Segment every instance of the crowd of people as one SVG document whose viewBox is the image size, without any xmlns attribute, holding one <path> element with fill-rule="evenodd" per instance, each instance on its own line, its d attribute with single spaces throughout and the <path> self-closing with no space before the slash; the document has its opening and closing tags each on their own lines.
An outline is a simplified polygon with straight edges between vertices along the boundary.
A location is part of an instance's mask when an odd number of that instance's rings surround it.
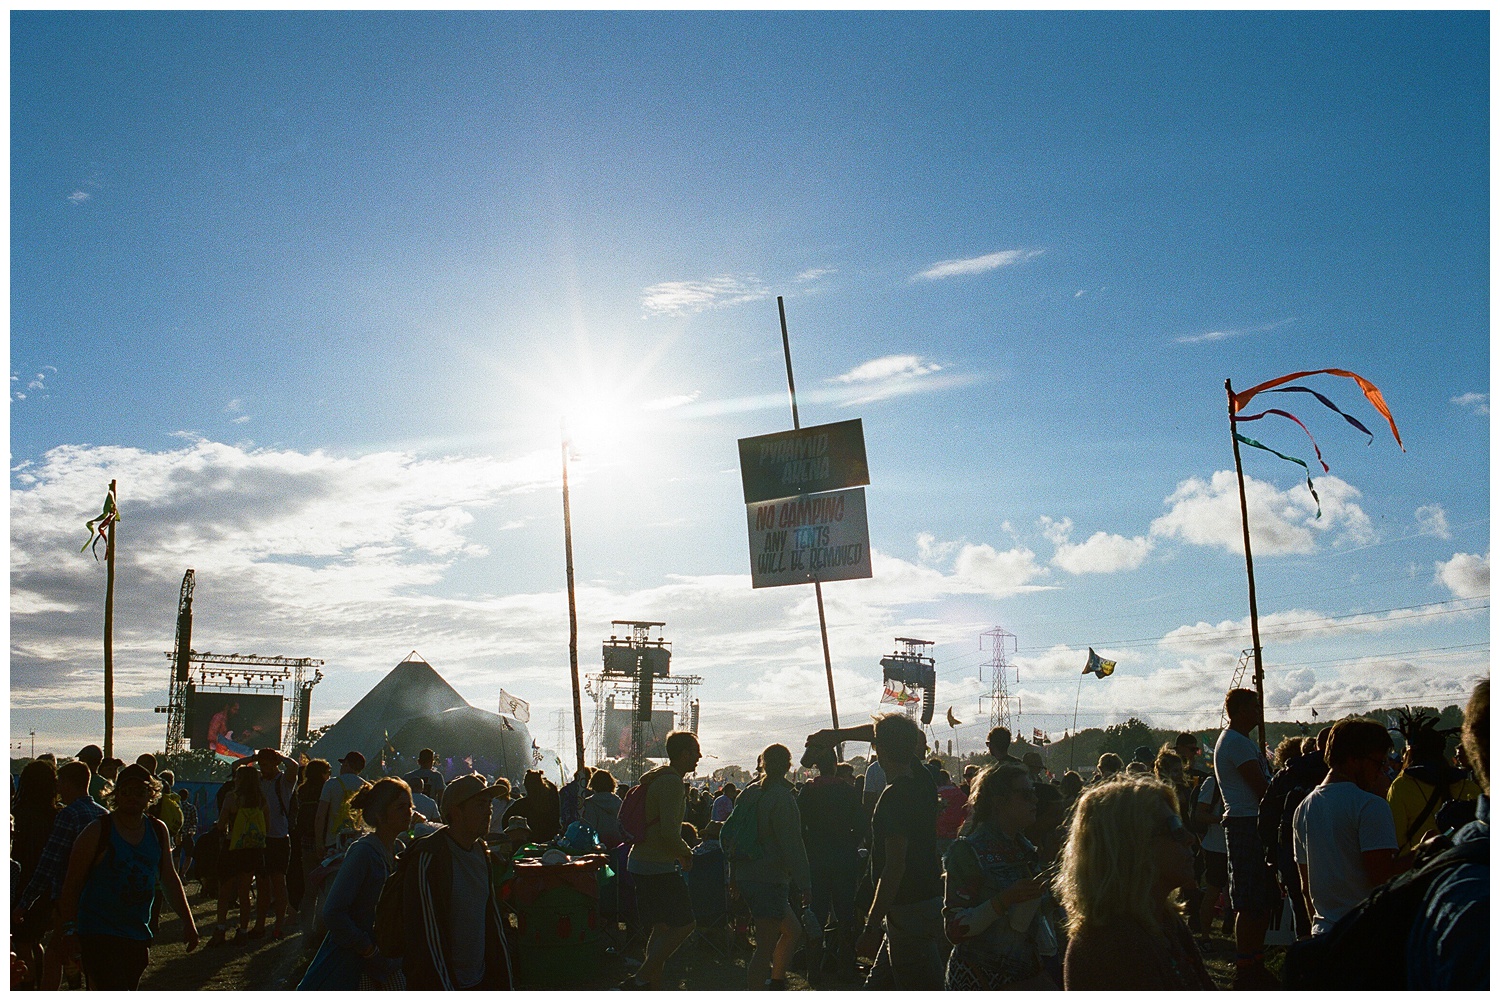
<svg viewBox="0 0 1500 1001">
<path fill-rule="evenodd" d="M 1237 688 L 1224 701 L 1228 721 L 1204 766 L 1198 738 L 1186 732 L 1165 746 L 1100 756 L 1092 775 L 1052 775 L 1036 752 L 1015 759 L 1004 727 L 989 733 L 989 759 L 951 775 L 931 753 L 923 730 L 903 713 L 807 736 L 799 764 L 816 775 L 795 783 L 792 750 L 775 742 L 760 753 L 753 782 L 712 787 L 692 779 L 703 754 L 694 733 L 669 734 L 666 761 L 624 788 L 608 770 L 586 768 L 562 788 L 531 770 L 515 791 L 508 780 L 441 768 L 430 749 L 405 776 L 367 776 L 363 754 L 298 762 L 267 748 L 240 762 L 217 793 L 217 818 L 201 832 L 192 806 L 150 754 L 127 766 L 90 745 L 62 764 L 46 756 L 28 764 L 15 781 L 12 808 L 12 985 L 126 990 L 139 986 L 162 909 L 180 915 L 186 947 L 230 948 L 231 942 L 300 933 L 311 956 L 299 989 L 508 989 L 517 985 L 512 922 L 494 874 L 535 845 L 609 854 L 620 892 L 600 909 L 611 926 L 635 931 L 644 950 L 622 990 L 669 987 L 668 961 L 696 932 L 723 943 L 737 919 L 754 943 L 744 970 L 748 989 L 784 989 L 800 956 L 813 987 L 862 983 L 871 989 L 1213 989 L 1202 951 L 1217 921 L 1234 942 L 1235 988 L 1303 987 L 1378 971 L 1388 988 L 1488 988 L 1488 681 L 1469 699 L 1456 755 L 1432 715 L 1402 714 L 1402 757 L 1383 723 L 1352 717 L 1265 754 L 1251 735 L 1261 723 L 1257 694 Z M 196 925 L 180 873 L 218 900 L 212 931 Z M 1266 968 L 1266 939 L 1273 927 L 1291 940 L 1280 979 Z M 864 775 L 840 759 L 842 746 L 864 742 L 872 752 Z"/>
</svg>

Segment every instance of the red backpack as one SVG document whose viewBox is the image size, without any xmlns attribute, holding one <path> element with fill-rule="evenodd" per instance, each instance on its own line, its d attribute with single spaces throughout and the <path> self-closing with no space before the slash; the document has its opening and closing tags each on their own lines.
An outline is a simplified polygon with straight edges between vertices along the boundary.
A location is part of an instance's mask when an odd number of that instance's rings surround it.
<svg viewBox="0 0 1500 1001">
<path fill-rule="evenodd" d="M 623 800 L 618 813 L 618 821 L 622 832 L 631 843 L 638 843 L 643 840 L 648 825 L 646 821 L 645 802 L 646 790 L 650 780 L 656 778 L 654 771 L 642 777 L 642 780 L 630 788 Z"/>
</svg>

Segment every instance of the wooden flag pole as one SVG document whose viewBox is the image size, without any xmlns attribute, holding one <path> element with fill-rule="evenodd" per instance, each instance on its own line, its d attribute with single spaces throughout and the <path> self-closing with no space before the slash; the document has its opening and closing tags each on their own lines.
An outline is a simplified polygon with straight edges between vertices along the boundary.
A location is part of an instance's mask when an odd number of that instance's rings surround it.
<svg viewBox="0 0 1500 1001">
<path fill-rule="evenodd" d="M 1248 514 L 1248 507 L 1239 444 L 1234 425 L 1235 399 L 1230 379 L 1225 379 L 1225 386 L 1228 402 L 1231 435 L 1242 517 L 1243 540 L 1248 583 L 1248 592 L 1254 663 L 1254 683 L 1259 702 L 1261 721 L 1259 725 L 1259 746 L 1262 757 L 1266 755 L 1266 737 L 1264 679 L 1261 645 L 1258 624 L 1258 614 Z"/>
<path fill-rule="evenodd" d="M 568 469 L 570 454 L 570 445 L 564 425 L 562 447 L 562 495 L 565 535 L 566 578 L 568 597 L 569 621 L 569 649 L 572 695 L 577 764 L 577 775 L 581 777 L 585 764 L 585 744 L 581 710 L 581 698 L 578 662 L 578 635 L 576 614 L 575 581 L 572 545 Z"/>
<path fill-rule="evenodd" d="M 831 657 L 820 581 L 814 581 L 816 601 L 833 729 L 839 728 L 834 681 L 831 666 Z M 783 297 L 778 295 L 777 299 L 794 430 L 801 428 L 796 399 L 788 331 Z M 841 743 L 838 747 L 841 759 L 842 747 Z"/>
<path fill-rule="evenodd" d="M 114 717 L 113 692 L 112 630 L 115 571 L 116 537 L 118 521 L 118 506 L 116 498 L 116 481 L 112 479 L 109 489 L 109 497 L 112 504 L 114 517 L 109 522 L 106 543 L 106 587 L 103 634 L 104 652 L 104 740 L 103 751 L 105 758 L 113 757 L 113 727 Z"/>
</svg>

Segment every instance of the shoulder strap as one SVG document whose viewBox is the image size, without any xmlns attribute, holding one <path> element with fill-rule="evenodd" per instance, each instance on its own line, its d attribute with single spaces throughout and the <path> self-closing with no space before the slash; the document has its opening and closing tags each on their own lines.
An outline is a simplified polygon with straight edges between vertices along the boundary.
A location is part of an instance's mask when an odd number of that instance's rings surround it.
<svg viewBox="0 0 1500 1001">
<path fill-rule="evenodd" d="M 1433 791 L 1422 811 L 1417 817 L 1409 828 L 1404 839 L 1409 845 L 1416 834 L 1424 825 L 1438 805 L 1440 800 L 1447 791 L 1446 784 L 1434 783 Z"/>
<path fill-rule="evenodd" d="M 91 826 L 95 826 L 99 831 L 98 841 L 96 845 L 93 859 L 90 868 L 97 867 L 104 859 L 112 847 L 112 841 L 111 837 L 113 825 L 110 815 L 107 814 L 97 820 L 92 822 Z"/>
</svg>

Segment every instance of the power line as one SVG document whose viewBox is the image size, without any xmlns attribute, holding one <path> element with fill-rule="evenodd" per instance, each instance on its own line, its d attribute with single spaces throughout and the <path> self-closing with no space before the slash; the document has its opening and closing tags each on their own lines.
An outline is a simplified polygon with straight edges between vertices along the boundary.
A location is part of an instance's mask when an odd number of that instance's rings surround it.
<svg viewBox="0 0 1500 1001">
<path fill-rule="evenodd" d="M 1488 595 L 1475 598 L 1458 598 L 1441 601 L 1362 612 L 1295 620 L 1280 624 L 1263 631 L 1263 635 L 1286 635 L 1304 630 L 1293 630 L 1288 627 L 1306 624 L 1313 624 L 1320 628 L 1327 628 L 1333 625 L 1359 625 L 1367 623 L 1345 621 L 1383 614 L 1452 605 L 1456 602 L 1482 600 L 1487 604 L 1457 608 L 1446 608 L 1433 614 L 1449 614 L 1457 612 L 1483 610 L 1488 608 Z M 1159 642 L 1171 634 L 1165 634 L 1158 636 L 1113 640 L 1109 639 L 1091 641 L 1093 646 L 1118 648 Z M 1402 621 L 1423 616 L 1401 616 L 1382 621 L 1387 622 Z M 1052 647 L 1036 647 L 1023 648 L 1027 652 L 1046 651 Z"/>
</svg>

